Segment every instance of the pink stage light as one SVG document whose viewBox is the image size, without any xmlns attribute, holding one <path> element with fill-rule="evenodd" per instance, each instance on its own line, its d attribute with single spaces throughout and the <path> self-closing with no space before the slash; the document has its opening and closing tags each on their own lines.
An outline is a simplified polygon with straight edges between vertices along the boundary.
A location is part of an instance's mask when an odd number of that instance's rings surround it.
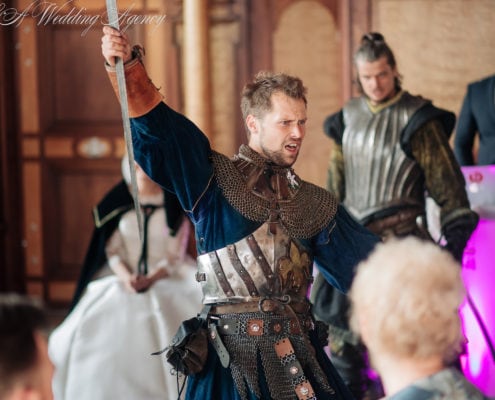
<svg viewBox="0 0 495 400">
<path fill-rule="evenodd" d="M 487 397 L 495 397 L 495 290 L 494 286 L 495 278 L 495 165 L 487 166 L 466 167 L 462 168 L 466 181 L 466 187 L 472 208 L 480 214 L 480 220 L 466 247 L 463 258 L 463 268 L 462 275 L 469 297 L 462 307 L 461 312 L 464 333 L 467 339 L 466 352 L 461 358 L 461 363 L 465 376 L 481 390 Z"/>
</svg>

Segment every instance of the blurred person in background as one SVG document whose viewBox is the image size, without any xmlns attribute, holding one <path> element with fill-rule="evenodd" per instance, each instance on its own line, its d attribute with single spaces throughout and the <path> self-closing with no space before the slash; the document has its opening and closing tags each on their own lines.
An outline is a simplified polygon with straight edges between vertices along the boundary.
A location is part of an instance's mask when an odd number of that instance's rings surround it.
<svg viewBox="0 0 495 400">
<path fill-rule="evenodd" d="M 458 357 L 465 341 L 462 330 L 459 309 L 464 300 L 465 292 L 461 276 L 461 268 L 451 254 L 433 243 L 411 236 L 403 239 L 393 239 L 378 245 L 368 259 L 359 264 L 349 295 L 351 302 L 351 327 L 361 337 L 369 352 L 371 363 L 381 376 L 387 400 L 435 399 L 480 400 L 487 398 L 467 380 L 457 368 L 450 366 Z"/>
<path fill-rule="evenodd" d="M 439 206 L 440 231 L 446 247 L 460 263 L 467 242 L 478 222 L 478 216 L 470 208 L 463 175 L 451 149 L 448 140 L 455 123 L 455 115 L 451 112 L 435 107 L 430 100 L 414 95 L 402 89 L 400 76 L 394 55 L 381 33 L 372 32 L 364 35 L 354 57 L 361 96 L 352 99 L 338 112 L 328 117 L 324 123 L 324 132 L 332 141 L 327 187 L 360 223 L 383 239 L 412 235 L 432 241 L 426 219 L 426 192 Z M 316 317 L 330 324 L 330 351 L 332 360 L 357 399 L 369 399 L 381 397 L 379 383 L 369 371 L 365 348 L 350 330 L 348 324 L 348 298 L 317 277 L 311 295 Z"/>
<path fill-rule="evenodd" d="M 18 294 L 10 293 L 0 295 L 0 400 L 53 400 L 52 383 L 54 367 L 49 357 L 47 340 L 48 330 L 48 322 L 46 313 L 42 306 L 32 299 Z"/>
<path fill-rule="evenodd" d="M 71 312 L 50 337 L 50 354 L 57 368 L 53 386 L 56 400 L 161 399 L 173 399 L 178 397 L 178 376 L 171 373 L 171 367 L 160 357 L 150 355 L 168 345 L 182 321 L 197 314 L 201 308 L 201 292 L 194 277 L 196 270 L 194 259 L 187 253 L 190 234 L 190 224 L 175 197 L 152 181 L 137 164 L 135 165 L 139 200 L 143 213 L 144 222 L 143 243 L 140 239 L 136 213 L 129 187 L 130 181 L 129 163 L 126 157 L 122 163 L 124 180 L 114 187 L 94 209 L 95 229 L 74 298 Z"/>
<path fill-rule="evenodd" d="M 464 98 L 457 124 L 454 140 L 454 149 L 455 155 L 460 165 L 464 166 L 477 165 L 495 165 L 495 74 L 478 81 L 468 84 L 466 94 Z M 476 137 L 480 140 L 476 154 L 474 152 L 474 145 Z"/>
</svg>

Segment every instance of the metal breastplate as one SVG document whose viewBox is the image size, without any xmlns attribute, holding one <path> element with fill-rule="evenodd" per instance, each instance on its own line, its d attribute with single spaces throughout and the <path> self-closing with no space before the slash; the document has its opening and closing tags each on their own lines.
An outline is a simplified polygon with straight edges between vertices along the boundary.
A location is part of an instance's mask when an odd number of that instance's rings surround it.
<svg viewBox="0 0 495 400">
<path fill-rule="evenodd" d="M 344 119 L 345 127 L 342 146 L 345 163 L 345 199 L 343 203 L 356 218 L 363 222 L 369 220 L 372 215 L 381 211 L 398 207 L 416 206 L 423 207 L 424 202 L 423 187 L 424 178 L 419 165 L 413 160 L 407 157 L 400 144 L 401 134 L 412 116 L 426 101 L 420 98 L 404 93 L 397 102 L 376 113 L 371 112 L 364 98 L 355 99 L 349 102 L 344 109 Z"/>
<path fill-rule="evenodd" d="M 201 284 L 203 292 L 203 304 L 209 304 L 251 302 L 257 301 L 261 298 L 284 298 L 291 302 L 305 302 L 307 290 L 312 281 L 310 268 L 312 264 L 312 256 L 297 241 L 290 238 L 284 229 L 277 228 L 273 234 L 267 222 L 256 231 L 242 240 L 218 250 L 199 256 L 197 279 Z"/>
</svg>

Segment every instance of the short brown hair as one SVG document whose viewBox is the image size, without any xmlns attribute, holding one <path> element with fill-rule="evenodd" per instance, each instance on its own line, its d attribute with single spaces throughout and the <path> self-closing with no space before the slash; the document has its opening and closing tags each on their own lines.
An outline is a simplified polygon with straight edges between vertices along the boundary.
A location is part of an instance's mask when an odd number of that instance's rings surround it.
<svg viewBox="0 0 495 400">
<path fill-rule="evenodd" d="M 288 75 L 284 73 L 275 73 L 266 71 L 262 71 L 255 75 L 253 81 L 245 85 L 242 93 L 241 102 L 241 109 L 244 122 L 249 114 L 259 118 L 266 112 L 271 110 L 271 97 L 273 93 L 280 92 L 294 99 L 302 99 L 306 105 L 307 103 L 306 95 L 307 89 L 300 78 Z"/>
</svg>

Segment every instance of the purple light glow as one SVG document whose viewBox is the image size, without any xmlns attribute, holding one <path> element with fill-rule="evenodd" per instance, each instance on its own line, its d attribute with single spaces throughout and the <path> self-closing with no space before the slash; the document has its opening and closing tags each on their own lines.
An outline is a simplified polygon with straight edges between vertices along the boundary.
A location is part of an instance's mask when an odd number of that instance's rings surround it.
<svg viewBox="0 0 495 400">
<path fill-rule="evenodd" d="M 466 188 L 472 209 L 479 213 L 480 220 L 464 251 L 462 276 L 469 295 L 468 301 L 462 306 L 460 312 L 463 323 L 464 333 L 467 339 L 466 354 L 461 357 L 461 363 L 465 376 L 481 390 L 486 396 L 491 397 L 495 396 L 495 325 L 495 291 L 493 287 L 495 270 L 495 165 L 487 166 L 473 166 L 461 167 L 466 181 Z"/>
<path fill-rule="evenodd" d="M 481 219 L 466 248 L 463 260 L 463 279 L 471 299 L 485 327 L 490 341 L 495 345 L 495 296 L 493 286 L 495 270 L 495 255 L 493 251 L 495 234 L 495 220 L 485 220 Z M 465 335 L 468 341 L 466 348 L 467 354 L 460 358 L 465 376 L 489 397 L 495 396 L 495 362 L 479 322 L 471 305 L 466 302 L 461 309 L 461 315 Z"/>
</svg>

